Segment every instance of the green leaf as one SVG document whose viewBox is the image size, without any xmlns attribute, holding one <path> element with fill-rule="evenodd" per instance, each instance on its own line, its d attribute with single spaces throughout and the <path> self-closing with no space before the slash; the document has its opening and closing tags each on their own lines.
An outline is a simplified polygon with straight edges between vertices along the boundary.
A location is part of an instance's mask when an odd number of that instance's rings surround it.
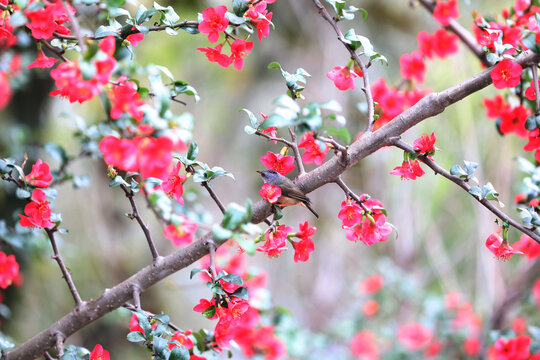
<svg viewBox="0 0 540 360">
<path fill-rule="evenodd" d="M 127 340 L 131 342 L 137 343 L 146 341 L 146 339 L 142 333 L 138 331 L 133 331 L 127 334 Z"/>
<path fill-rule="evenodd" d="M 88 187 L 90 184 L 90 180 L 88 176 L 84 175 L 80 176 L 73 176 L 73 184 L 74 188 L 81 188 Z"/>
<path fill-rule="evenodd" d="M 214 307 L 213 305 L 209 307 L 202 312 L 202 315 L 207 318 L 211 318 L 215 316 L 216 310 L 215 305 Z"/>
<path fill-rule="evenodd" d="M 147 314 L 140 312 L 136 312 L 135 314 L 137 318 L 138 324 L 140 325 L 144 332 L 144 334 L 150 334 L 152 329 L 151 328 L 150 322 L 149 322 Z"/>
<path fill-rule="evenodd" d="M 195 35 L 200 33 L 198 29 L 198 24 L 187 24 L 179 27 L 179 29 L 180 29 L 190 34 Z M 242 0 L 241 0 L 239 1 L 244 1 Z"/>
<path fill-rule="evenodd" d="M 242 17 L 249 7 L 249 3 L 244 0 L 233 0 L 232 7 L 234 14 L 239 17 Z"/>
<path fill-rule="evenodd" d="M 212 228 L 213 236 L 218 240 L 223 241 L 228 239 L 232 237 L 233 233 L 231 230 L 223 228 L 223 227 L 217 224 L 214 224 Z"/>
<path fill-rule="evenodd" d="M 15 345 L 11 338 L 5 335 L 1 332 L 0 333 L 0 350 L 4 350 L 9 349 L 14 347 Z"/>
<path fill-rule="evenodd" d="M 378 61 L 382 62 L 387 63 L 387 59 L 382 55 L 376 51 L 374 49 L 369 39 L 363 36 L 356 34 L 354 29 L 349 29 L 343 36 L 342 41 L 350 45 L 355 51 L 361 47 L 363 48 L 363 54 L 369 58 L 373 62 Z"/>
<path fill-rule="evenodd" d="M 168 348 L 168 342 L 167 340 L 163 338 L 158 336 L 154 336 L 152 343 L 154 348 L 154 352 L 158 354 L 162 354 L 164 350 Z"/>
<path fill-rule="evenodd" d="M 190 275 L 190 279 L 191 279 L 197 274 L 201 272 L 203 272 L 210 276 L 210 273 L 205 269 L 201 269 L 195 268 L 191 270 Z"/>
<path fill-rule="evenodd" d="M 141 24 L 149 20 L 158 10 L 157 10 L 153 8 L 148 10 L 145 6 L 141 4 L 138 9 L 136 15 L 135 20 L 136 18 L 136 24 L 140 25 Z"/>
<path fill-rule="evenodd" d="M 256 133 L 257 131 L 258 130 L 248 125 L 247 124 L 244 128 L 244 132 L 248 134 L 248 135 L 252 135 Z"/>
<path fill-rule="evenodd" d="M 231 296 L 235 296 L 241 299 L 248 301 L 249 299 L 249 294 L 248 289 L 244 287 L 239 287 L 235 292 L 231 294 Z"/>
<path fill-rule="evenodd" d="M 64 148 L 59 145 L 51 142 L 44 145 L 44 147 L 45 151 L 56 161 L 61 164 L 63 164 L 69 160 L 69 158 Z"/>
<path fill-rule="evenodd" d="M 31 196 L 31 192 L 27 190 L 21 188 L 17 188 L 15 194 L 17 198 L 22 199 L 29 199 Z"/>
<path fill-rule="evenodd" d="M 168 325 L 170 321 L 170 317 L 166 314 L 158 314 L 160 315 L 155 315 L 154 318 L 155 319 L 166 325 Z"/>
<path fill-rule="evenodd" d="M 235 240 L 238 244 L 247 254 L 251 256 L 255 254 L 256 247 L 254 241 L 239 234 L 234 234 L 233 236 Z M 242 229 L 245 226 L 249 226 L 249 224 L 244 224 L 246 225 L 242 225 Z M 257 227 L 258 231 L 260 234 L 260 228 Z"/>
<path fill-rule="evenodd" d="M 243 285 L 243 281 L 241 277 L 237 275 L 233 274 L 228 274 L 220 278 L 226 281 L 224 282 L 231 283 L 241 286 Z"/>
<path fill-rule="evenodd" d="M 189 360 L 190 356 L 189 352 L 185 346 L 181 345 L 176 345 L 172 350 L 168 359 L 169 360 Z"/>
<path fill-rule="evenodd" d="M 129 186 L 129 184 L 119 175 L 117 175 L 114 179 L 110 181 L 109 186 L 110 187 L 114 187 L 122 185 Z"/>
<path fill-rule="evenodd" d="M 94 36 L 98 38 L 101 38 L 112 35 L 112 36 L 119 37 L 119 33 L 117 32 L 121 29 L 120 28 L 116 28 L 112 26 L 105 26 L 101 25 L 103 26 L 99 26 L 97 30 L 95 31 Z"/>
<path fill-rule="evenodd" d="M 123 6 L 125 4 L 126 0 L 106 0 L 105 3 L 108 9 L 109 8 L 119 8 Z"/>
<path fill-rule="evenodd" d="M 258 129 L 258 128 L 262 122 L 263 121 L 259 121 L 256 117 L 250 110 L 243 108 L 242 108 L 238 110 L 240 111 L 238 112 L 243 111 L 248 114 L 249 120 L 252 128 Z M 240 0 L 242 1 L 244 0 Z"/>
<path fill-rule="evenodd" d="M 534 32 L 526 31 L 529 33 L 522 39 L 522 43 L 533 52 L 537 54 L 540 53 L 540 50 L 537 43 L 536 42 L 536 35 Z"/>
<path fill-rule="evenodd" d="M 233 202 L 227 206 L 223 219 L 221 224 L 225 229 L 234 230 L 238 228 L 240 224 L 247 222 L 246 219 L 247 212 L 245 208 Z"/>
<path fill-rule="evenodd" d="M 186 156 L 188 160 L 195 160 L 195 159 L 198 154 L 198 145 L 196 141 L 194 140 L 192 140 Z"/>
</svg>

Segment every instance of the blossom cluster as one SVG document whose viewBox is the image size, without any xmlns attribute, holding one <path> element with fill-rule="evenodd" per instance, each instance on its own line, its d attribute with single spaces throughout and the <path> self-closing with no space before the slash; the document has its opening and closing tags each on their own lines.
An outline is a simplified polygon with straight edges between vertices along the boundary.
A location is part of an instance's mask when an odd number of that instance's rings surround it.
<svg viewBox="0 0 540 360">
<path fill-rule="evenodd" d="M 292 232 L 294 228 L 284 225 L 280 225 L 273 229 L 269 229 L 264 236 L 264 244 L 257 249 L 257 251 L 263 252 L 269 257 L 279 257 L 283 251 L 287 249 L 287 241 L 290 241 L 295 251 L 294 258 L 294 262 L 306 262 L 309 258 L 309 254 L 314 251 L 314 245 L 312 238 L 317 229 L 316 227 L 310 227 L 307 221 L 302 224 L 299 224 L 299 231 L 295 233 Z M 301 239 L 298 241 L 292 241 L 293 236 Z"/>
</svg>

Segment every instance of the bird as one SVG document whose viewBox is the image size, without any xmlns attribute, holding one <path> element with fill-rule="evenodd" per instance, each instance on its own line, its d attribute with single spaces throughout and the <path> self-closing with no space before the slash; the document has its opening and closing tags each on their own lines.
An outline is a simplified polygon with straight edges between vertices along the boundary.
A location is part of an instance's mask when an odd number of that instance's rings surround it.
<svg viewBox="0 0 540 360">
<path fill-rule="evenodd" d="M 261 176 L 264 182 L 279 187 L 281 190 L 281 195 L 278 199 L 275 205 L 282 206 L 288 206 L 300 204 L 308 209 L 318 218 L 320 217 L 315 210 L 311 207 L 311 201 L 300 188 L 298 185 L 288 178 L 273 170 L 267 170 L 263 171 L 257 171 Z"/>
</svg>

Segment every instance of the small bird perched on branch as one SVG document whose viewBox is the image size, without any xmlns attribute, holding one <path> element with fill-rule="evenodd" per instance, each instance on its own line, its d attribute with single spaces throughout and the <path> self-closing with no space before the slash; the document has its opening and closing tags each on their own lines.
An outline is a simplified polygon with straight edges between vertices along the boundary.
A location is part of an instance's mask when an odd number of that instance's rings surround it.
<svg viewBox="0 0 540 360">
<path fill-rule="evenodd" d="M 311 207 L 311 201 L 299 187 L 293 181 L 273 170 L 267 170 L 263 171 L 256 171 L 261 175 L 264 182 L 279 187 L 281 190 L 281 195 L 278 199 L 275 205 L 284 207 L 299 204 L 307 208 L 318 218 L 320 217 L 315 210 Z"/>
</svg>

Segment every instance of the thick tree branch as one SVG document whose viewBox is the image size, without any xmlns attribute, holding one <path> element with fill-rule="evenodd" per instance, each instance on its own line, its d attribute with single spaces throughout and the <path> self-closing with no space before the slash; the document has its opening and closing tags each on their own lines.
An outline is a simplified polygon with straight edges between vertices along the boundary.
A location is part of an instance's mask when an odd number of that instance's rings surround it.
<svg viewBox="0 0 540 360">
<path fill-rule="evenodd" d="M 56 232 L 56 228 L 48 229 L 50 228 L 44 228 L 50 240 L 54 255 L 52 257 L 58 264 L 63 276 L 74 299 L 78 309 L 83 303 L 81 298 L 71 277 L 70 273 L 67 269 L 59 252 L 54 234 Z"/>
<path fill-rule="evenodd" d="M 476 200 L 495 215 L 502 220 L 533 239 L 540 244 L 540 236 L 534 232 L 511 218 L 495 206 L 494 203 L 484 199 L 480 199 L 469 192 L 471 187 L 467 181 L 451 174 L 426 156 L 420 154 L 419 159 L 429 167 L 437 174 L 439 174 L 451 181 L 463 189 Z M 394 143 L 395 146 L 408 152 L 414 152 L 413 148 L 400 140 L 396 140 Z"/>
<path fill-rule="evenodd" d="M 6 355 L 6 359 L 32 359 L 40 356 L 55 343 L 55 332 L 60 331 L 68 337 L 90 323 L 119 307 L 132 298 L 132 287 L 135 283 L 143 291 L 168 276 L 192 264 L 210 251 L 206 243 L 212 239 L 212 233 L 207 233 L 194 243 L 163 258 L 159 256 L 153 264 L 142 269 L 123 282 L 106 291 L 97 299 L 86 302 L 84 311 L 73 310 L 49 327 Z M 333 157 L 325 163 L 301 177 L 296 182 L 306 193 L 310 192 L 328 183 L 333 182 L 346 170 L 382 147 L 392 145 L 396 138 L 413 126 L 426 119 L 442 113 L 445 108 L 482 89 L 491 84 L 489 69 L 459 84 L 438 93 L 432 93 L 376 131 L 364 134 L 349 147 L 346 166 L 342 165 L 338 155 Z M 252 222 L 259 223 L 271 214 L 271 208 L 266 201 L 262 200 L 254 204 Z M 515 61 L 524 67 L 540 62 L 540 56 L 528 51 L 517 57 Z M 217 247 L 224 242 L 214 240 Z"/>
</svg>

